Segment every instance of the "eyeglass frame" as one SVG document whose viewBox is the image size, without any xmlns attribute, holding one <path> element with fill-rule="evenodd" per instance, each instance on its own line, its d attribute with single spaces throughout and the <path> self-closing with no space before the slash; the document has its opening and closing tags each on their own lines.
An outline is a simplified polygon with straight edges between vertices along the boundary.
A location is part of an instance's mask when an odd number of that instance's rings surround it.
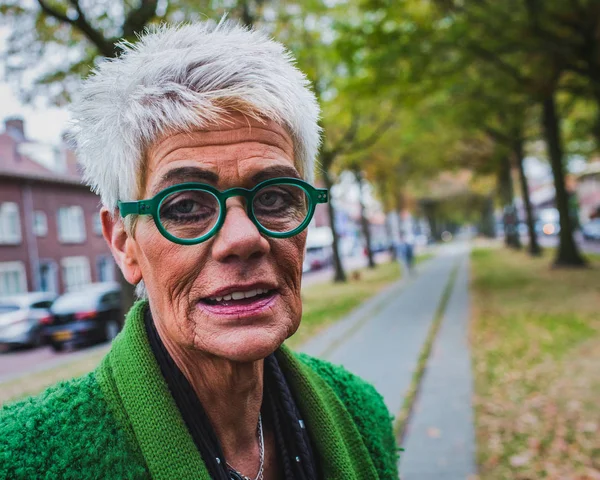
<svg viewBox="0 0 600 480">
<path fill-rule="evenodd" d="M 298 234 L 306 228 L 312 219 L 317 204 L 329 202 L 329 194 L 327 189 L 317 188 L 303 180 L 291 177 L 279 177 L 265 180 L 257 184 L 251 189 L 236 187 L 221 191 L 211 185 L 198 182 L 189 182 L 173 185 L 162 190 L 149 199 L 134 201 L 118 202 L 118 207 L 121 217 L 125 217 L 129 215 L 151 215 L 157 228 L 163 236 L 174 243 L 182 245 L 194 245 L 202 243 L 214 236 L 221 229 L 226 216 L 226 200 L 233 197 L 242 196 L 246 201 L 246 211 L 249 218 L 261 233 L 273 238 L 289 238 Z M 219 204 L 219 216 L 215 224 L 207 234 L 191 239 L 181 239 L 169 233 L 162 224 L 159 213 L 164 200 L 173 193 L 185 190 L 199 190 L 208 192 L 215 196 Z M 309 203 L 306 218 L 299 226 L 289 232 L 274 232 L 265 228 L 257 219 L 253 210 L 253 201 L 256 193 L 263 188 L 272 185 L 291 185 L 299 187 L 306 193 Z"/>
</svg>

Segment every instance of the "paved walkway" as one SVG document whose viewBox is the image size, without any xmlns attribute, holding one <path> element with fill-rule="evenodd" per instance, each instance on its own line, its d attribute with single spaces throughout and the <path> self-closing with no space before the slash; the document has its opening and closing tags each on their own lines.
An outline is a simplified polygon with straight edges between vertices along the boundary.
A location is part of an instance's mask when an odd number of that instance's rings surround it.
<svg viewBox="0 0 600 480">
<path fill-rule="evenodd" d="M 349 370 L 372 383 L 382 395 L 391 413 L 396 416 L 401 410 L 404 398 L 410 386 L 421 350 L 433 321 L 439 303 L 452 271 L 459 263 L 465 265 L 468 257 L 468 247 L 464 244 L 453 244 L 441 248 L 437 257 L 419 266 L 417 276 L 403 283 L 399 282 L 366 303 L 349 317 L 333 326 L 304 346 L 303 351 L 326 359 L 334 363 L 343 365 Z M 408 436 L 405 441 L 402 464 L 421 459 L 428 453 L 419 446 L 409 446 L 413 436 Z M 446 401 L 443 396 L 438 396 L 437 409 L 444 409 Z M 448 310 L 454 309 L 459 317 L 453 294 Z M 461 273 L 460 277 L 460 290 L 466 287 Z M 447 476 L 439 478 L 456 479 L 467 477 Z M 472 422 L 467 421 L 465 428 L 470 431 Z M 445 387 L 451 391 L 454 387 L 445 383 Z M 410 479 L 430 478 L 418 475 Z M 466 323 L 467 317 L 466 310 L 463 316 Z"/>
<path fill-rule="evenodd" d="M 413 410 L 403 446 L 405 450 L 400 466 L 402 480 L 465 480 L 476 473 L 475 458 L 475 448 L 472 405 L 472 379 L 468 340 L 469 303 L 468 288 L 468 261 L 465 257 L 461 263 L 452 293 L 429 359 L 416 403 Z"/>
</svg>

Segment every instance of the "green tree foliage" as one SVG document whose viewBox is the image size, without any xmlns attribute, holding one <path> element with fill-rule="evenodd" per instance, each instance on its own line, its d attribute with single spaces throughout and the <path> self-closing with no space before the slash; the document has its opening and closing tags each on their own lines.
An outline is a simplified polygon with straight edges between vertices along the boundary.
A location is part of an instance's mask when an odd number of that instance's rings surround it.
<svg viewBox="0 0 600 480">
<path fill-rule="evenodd" d="M 533 0 L 511 0 L 503 2 L 480 1 L 470 2 L 444 1 L 440 0 L 441 16 L 450 19 L 455 40 L 462 55 L 493 67 L 496 75 L 506 81 L 516 82 L 530 99 L 541 106 L 540 123 L 554 177 L 557 207 L 560 213 L 560 239 L 555 264 L 579 266 L 584 263 L 573 237 L 573 225 L 569 212 L 568 197 L 565 184 L 564 149 L 561 127 L 561 120 L 557 107 L 557 94 L 570 77 L 565 75 L 569 67 L 565 59 L 575 57 L 575 52 L 564 30 L 555 25 L 555 20 L 567 16 L 573 5 L 569 0 L 556 0 L 548 2 L 540 2 Z M 555 43 L 548 41 L 548 32 L 553 32 Z"/>
<path fill-rule="evenodd" d="M 573 98 L 591 98 L 594 94 L 594 69 L 597 62 L 598 1 L 590 0 L 507 0 L 500 2 L 492 0 L 398 0 L 363 0 L 361 6 L 368 21 L 356 28 L 357 37 L 362 39 L 357 51 L 368 52 L 367 58 L 382 65 L 377 84 L 404 92 L 406 105 L 420 101 L 435 92 L 447 92 L 448 124 L 464 126 L 465 136 L 469 137 L 474 127 L 485 131 L 497 143 L 508 149 L 512 158 L 522 158 L 524 143 L 528 140 L 526 123 L 531 115 L 538 114 L 538 134 L 544 139 L 555 180 L 557 207 L 561 215 L 560 241 L 555 264 L 580 266 L 583 262 L 573 238 L 573 227 L 569 214 L 564 165 L 565 148 L 561 123 L 564 117 L 561 108 Z M 570 125 L 570 131 L 576 135 L 589 125 L 589 113 L 579 104 L 577 111 L 582 116 Z M 468 99 L 463 108 L 456 101 L 466 95 Z M 578 147 L 587 147 L 586 142 L 579 138 Z M 515 104 L 515 111 L 507 110 Z"/>
<path fill-rule="evenodd" d="M 119 54 L 118 42 L 124 39 L 134 43 L 139 35 L 149 24 L 195 21 L 211 18 L 217 20 L 226 14 L 250 26 L 262 19 L 267 0 L 232 0 L 228 2 L 220 2 L 213 0 L 170 0 L 166 1 L 152 0 L 94 0 L 36 0 L 28 3 L 17 0 L 0 0 L 0 20 L 11 28 L 3 61 L 8 78 L 20 85 L 22 99 L 29 100 L 36 96 L 44 96 L 59 104 L 68 102 L 80 79 L 88 74 L 99 59 L 115 57 Z"/>
</svg>

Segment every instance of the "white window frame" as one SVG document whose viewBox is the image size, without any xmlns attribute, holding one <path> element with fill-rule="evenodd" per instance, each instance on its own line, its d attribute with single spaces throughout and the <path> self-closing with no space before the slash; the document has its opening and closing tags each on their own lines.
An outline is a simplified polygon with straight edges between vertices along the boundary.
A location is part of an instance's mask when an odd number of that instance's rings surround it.
<svg viewBox="0 0 600 480">
<path fill-rule="evenodd" d="M 96 260 L 97 278 L 98 282 L 116 281 L 116 265 L 112 256 L 110 255 L 101 255 L 97 256 Z M 111 278 L 105 279 L 100 278 L 101 268 L 100 262 L 106 261 L 111 267 Z"/>
<path fill-rule="evenodd" d="M 20 293 L 27 293 L 27 282 L 25 265 L 21 262 L 17 261 L 11 262 L 0 262 L 0 296 L 9 295 Z M 6 287 L 7 284 L 5 276 L 10 273 L 17 273 L 17 277 L 16 288 L 12 289 Z"/>
<path fill-rule="evenodd" d="M 71 257 L 65 257 L 61 259 L 61 264 L 62 280 L 66 291 L 75 291 L 86 285 L 91 284 L 90 263 L 88 257 L 84 256 L 75 256 Z"/>
<path fill-rule="evenodd" d="M 46 291 L 50 293 L 58 293 L 58 267 L 55 261 L 50 259 L 40 259 L 38 267 L 39 283 L 40 291 Z M 42 266 L 47 266 L 49 270 L 49 282 L 48 289 L 44 290 L 41 288 L 42 282 Z"/>
<path fill-rule="evenodd" d="M 33 213 L 33 231 L 36 237 L 45 237 L 48 233 L 48 229 L 47 216 L 45 212 L 41 210 L 35 210 Z"/>
<path fill-rule="evenodd" d="M 60 207 L 57 212 L 58 236 L 60 243 L 84 243 L 86 240 L 85 219 L 83 210 L 81 206 L 68 206 L 66 207 Z"/>
<path fill-rule="evenodd" d="M 0 204 L 0 244 L 16 245 L 21 243 L 22 239 L 19 207 L 17 203 L 13 202 L 4 202 Z"/>
</svg>

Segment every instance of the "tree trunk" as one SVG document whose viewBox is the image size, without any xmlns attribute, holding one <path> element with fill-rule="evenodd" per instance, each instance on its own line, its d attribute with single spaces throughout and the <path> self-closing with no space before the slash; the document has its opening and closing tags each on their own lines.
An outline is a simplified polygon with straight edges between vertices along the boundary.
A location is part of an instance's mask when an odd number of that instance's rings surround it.
<svg viewBox="0 0 600 480">
<path fill-rule="evenodd" d="M 355 177 L 358 185 L 359 191 L 360 219 L 361 217 L 361 227 L 366 244 L 366 249 L 368 260 L 368 268 L 375 268 L 376 266 L 372 250 L 370 228 L 368 219 L 366 218 L 366 214 L 363 195 L 363 179 L 361 171 L 358 169 L 354 169 Z"/>
<path fill-rule="evenodd" d="M 433 200 L 426 200 L 421 203 L 424 215 L 429 223 L 431 235 L 438 242 L 441 238 L 441 232 L 439 224 L 437 220 L 436 209 L 436 202 Z"/>
<path fill-rule="evenodd" d="M 389 220 L 390 211 L 385 214 L 385 224 L 386 234 L 388 238 L 389 251 L 392 259 L 394 261 L 397 259 L 396 254 L 395 241 L 391 226 Z"/>
<path fill-rule="evenodd" d="M 333 241 L 332 246 L 333 250 L 334 270 L 334 282 L 346 282 L 347 278 L 341 260 L 339 252 L 339 238 L 334 220 L 335 218 L 335 212 L 332 199 L 331 190 L 333 185 L 331 179 L 329 171 L 324 169 L 322 174 L 325 186 L 330 193 L 328 205 L 328 210 L 330 221 L 330 225 L 333 237 Z"/>
<path fill-rule="evenodd" d="M 600 85 L 597 79 L 600 79 L 600 72 L 594 72 L 597 74 L 593 76 L 597 78 L 591 82 L 593 89 L 594 96 L 596 104 L 596 116 L 593 128 L 593 135 L 595 139 L 596 145 L 596 150 L 600 149 Z"/>
<path fill-rule="evenodd" d="M 542 253 L 538 242 L 537 233 L 535 229 L 535 221 L 530 196 L 528 182 L 524 169 L 523 160 L 524 162 L 523 141 L 520 139 L 515 142 L 513 148 L 513 152 L 518 169 L 521 188 L 521 193 L 525 209 L 526 217 L 526 221 L 529 238 L 528 252 L 533 256 L 538 256 Z"/>
<path fill-rule="evenodd" d="M 404 210 L 405 206 L 404 196 L 401 191 L 397 191 L 394 196 L 396 211 L 398 230 L 398 232 L 401 236 L 404 232 L 404 223 L 402 218 L 402 214 Z"/>
<path fill-rule="evenodd" d="M 569 205 L 568 196 L 565 184 L 565 174 L 563 162 L 563 154 L 560 135 L 560 123 L 557 115 L 555 101 L 555 92 L 553 91 L 544 98 L 543 107 L 542 124 L 553 174 L 556 193 L 556 204 L 560 217 L 560 225 L 559 244 L 554 264 L 558 266 L 583 266 L 586 262 L 580 254 L 573 236 L 573 227 L 569 212 Z"/>
<path fill-rule="evenodd" d="M 385 219 L 384 224 L 388 241 L 389 251 L 392 260 L 395 261 L 396 259 L 396 251 L 394 238 L 392 228 L 390 224 L 389 218 L 392 213 L 387 208 L 388 203 L 389 199 L 385 176 L 381 177 L 378 177 L 378 187 L 380 191 L 381 199 L 385 212 Z"/>
<path fill-rule="evenodd" d="M 481 216 L 479 230 L 481 234 L 488 238 L 496 238 L 496 224 L 494 216 L 494 202 L 492 196 L 487 196 L 483 201 L 481 212 Z"/>
<path fill-rule="evenodd" d="M 503 220 L 506 246 L 511 248 L 520 249 L 522 245 L 521 244 L 518 231 L 518 217 L 516 208 L 514 204 L 514 189 L 512 177 L 510 160 L 508 156 L 502 156 L 499 171 L 499 191 L 503 206 Z"/>
</svg>

